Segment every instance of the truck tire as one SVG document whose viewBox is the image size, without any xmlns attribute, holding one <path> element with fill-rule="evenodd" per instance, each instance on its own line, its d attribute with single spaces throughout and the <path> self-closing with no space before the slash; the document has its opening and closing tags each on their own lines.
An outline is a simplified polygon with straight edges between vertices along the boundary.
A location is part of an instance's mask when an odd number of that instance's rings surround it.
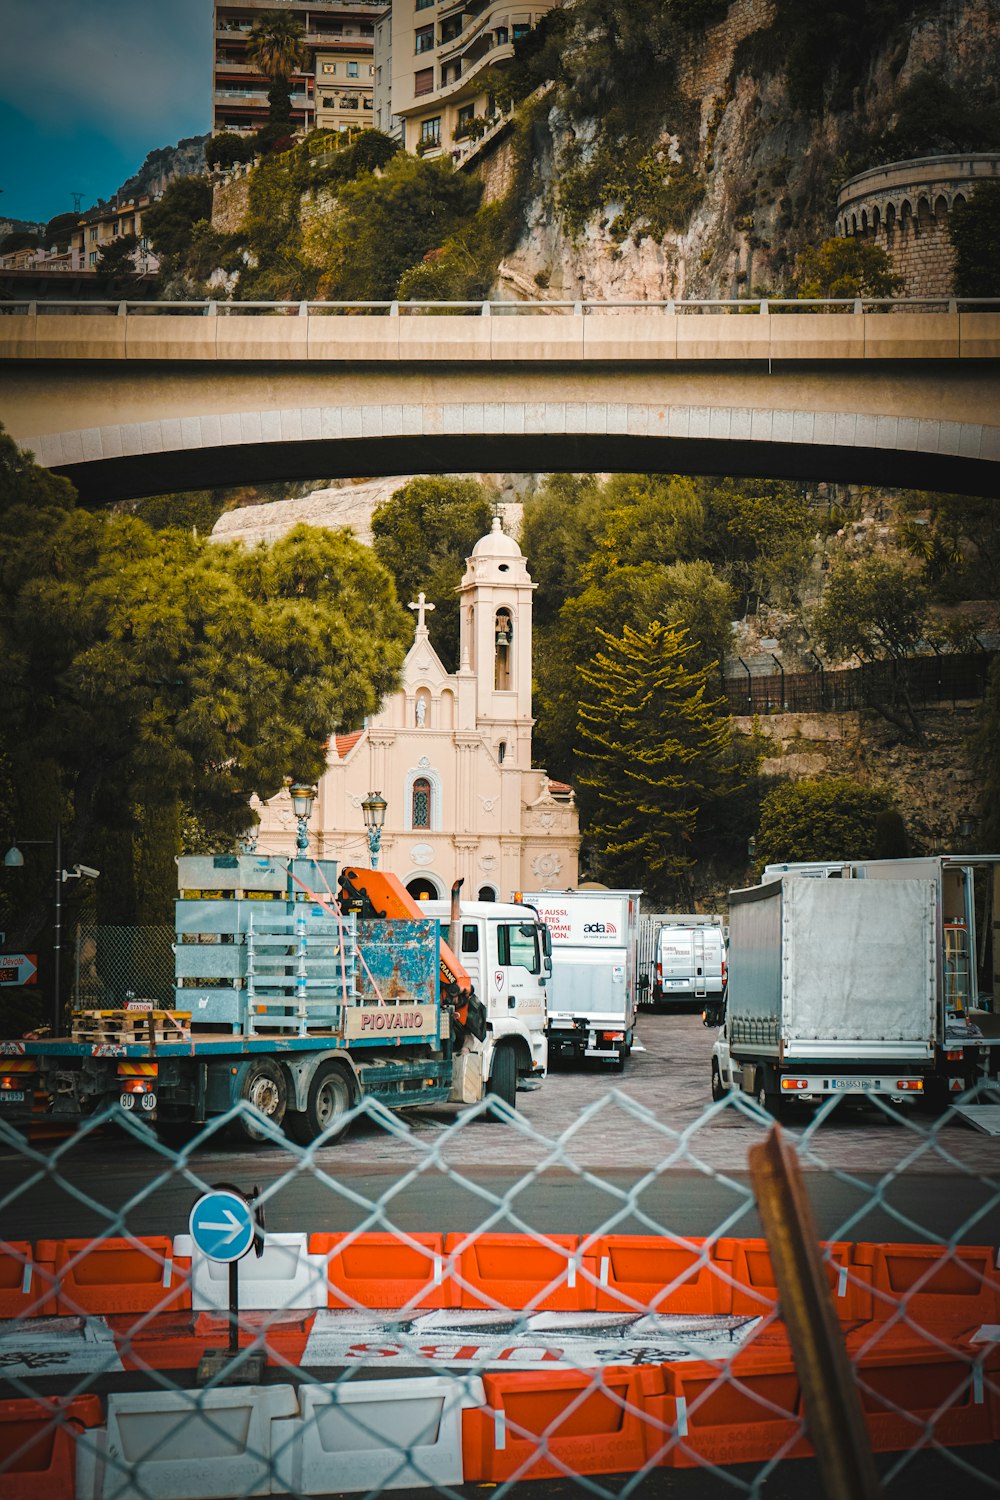
<svg viewBox="0 0 1000 1500">
<path fill-rule="evenodd" d="M 305 1112 L 286 1112 L 284 1123 L 285 1134 L 300 1145 L 308 1145 L 329 1130 L 325 1145 L 344 1140 L 349 1127 L 342 1125 L 337 1130 L 336 1123 L 348 1113 L 355 1102 L 352 1082 L 346 1070 L 334 1061 L 320 1065 L 310 1084 Z"/>
<path fill-rule="evenodd" d="M 494 1054 L 491 1072 L 487 1085 L 487 1095 L 500 1099 L 512 1108 L 516 1108 L 517 1062 L 513 1047 L 508 1045 L 497 1048 Z"/>
<path fill-rule="evenodd" d="M 713 1102 L 718 1102 L 724 1098 L 727 1092 L 722 1080 L 720 1070 L 717 1062 L 713 1061 L 711 1073 L 711 1095 Z"/>
<path fill-rule="evenodd" d="M 760 1108 L 776 1119 L 780 1117 L 782 1112 L 781 1106 L 782 1102 L 780 1094 L 767 1088 L 769 1080 L 763 1071 L 759 1071 L 755 1098 Z"/>
<path fill-rule="evenodd" d="M 252 1058 L 243 1064 L 234 1082 L 233 1103 L 245 1101 L 251 1104 L 276 1127 L 281 1127 L 286 1112 L 288 1091 L 284 1071 L 269 1057 Z M 251 1119 L 242 1117 L 231 1123 L 232 1134 L 239 1140 L 257 1145 L 269 1140 Z"/>
</svg>

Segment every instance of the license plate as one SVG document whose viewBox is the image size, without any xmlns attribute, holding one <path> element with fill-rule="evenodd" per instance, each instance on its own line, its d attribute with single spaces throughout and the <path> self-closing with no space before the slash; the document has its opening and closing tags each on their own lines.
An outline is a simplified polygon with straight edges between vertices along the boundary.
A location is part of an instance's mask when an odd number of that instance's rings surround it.
<svg viewBox="0 0 1000 1500">
<path fill-rule="evenodd" d="M 881 1087 L 881 1080 L 872 1078 L 837 1078 L 829 1080 L 829 1087 L 836 1091 L 859 1091 L 876 1090 Z"/>
<path fill-rule="evenodd" d="M 24 1090 L 0 1090 L 0 1104 L 25 1102 L 26 1094 Z"/>
</svg>

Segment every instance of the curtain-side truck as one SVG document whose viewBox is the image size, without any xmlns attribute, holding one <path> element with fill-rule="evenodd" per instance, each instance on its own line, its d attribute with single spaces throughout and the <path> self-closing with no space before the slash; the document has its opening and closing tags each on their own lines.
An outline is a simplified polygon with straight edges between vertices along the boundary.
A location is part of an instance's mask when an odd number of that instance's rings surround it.
<svg viewBox="0 0 1000 1500">
<path fill-rule="evenodd" d="M 633 1045 L 638 1002 L 637 945 L 641 890 L 578 889 L 560 892 L 547 891 L 518 893 L 518 899 L 534 909 L 552 937 L 552 974 L 548 1006 L 548 1035 L 550 1051 L 579 1059 L 587 1056 L 610 1062 L 618 1072 L 623 1070 Z"/>
<path fill-rule="evenodd" d="M 392 1109 L 450 1101 L 472 1103 L 492 1092 L 513 1106 L 516 1083 L 505 1049 L 510 1025 L 506 1005 L 477 995 L 469 972 L 448 944 L 437 919 L 423 913 L 394 875 L 351 867 L 339 878 L 333 861 L 224 855 L 182 857 L 178 862 L 179 898 L 176 904 L 175 1010 L 157 1011 L 139 998 L 129 1010 L 83 1012 L 73 1017 L 72 1037 L 0 1040 L 0 1118 L 20 1125 L 45 1117 L 72 1122 L 116 1103 L 179 1139 L 245 1100 L 300 1144 L 322 1135 L 364 1097 L 375 1098 Z M 544 988 L 534 975 L 535 1012 L 521 1022 L 536 1077 L 545 1075 Z M 251 1115 L 241 1115 L 231 1125 L 248 1142 L 262 1139 L 261 1127 Z M 533 913 L 523 908 L 517 918 L 541 951 L 542 937 Z"/>
</svg>

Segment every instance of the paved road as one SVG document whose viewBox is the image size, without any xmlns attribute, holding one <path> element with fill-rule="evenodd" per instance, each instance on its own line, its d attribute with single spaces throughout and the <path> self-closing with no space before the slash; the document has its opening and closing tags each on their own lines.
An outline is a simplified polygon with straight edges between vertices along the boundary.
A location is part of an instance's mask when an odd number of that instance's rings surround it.
<svg viewBox="0 0 1000 1500">
<path fill-rule="evenodd" d="M 457 1108 L 409 1112 L 405 1118 L 358 1120 L 346 1142 L 316 1151 L 315 1166 L 282 1149 L 248 1151 L 212 1137 L 179 1168 L 171 1154 L 116 1131 L 38 1147 L 39 1162 L 0 1142 L 0 1219 L 6 1239 L 105 1232 L 172 1233 L 184 1228 L 192 1199 L 204 1185 L 227 1181 L 268 1190 L 268 1226 L 274 1230 L 403 1227 L 409 1229 L 531 1228 L 545 1232 L 654 1232 L 663 1226 L 679 1234 L 706 1235 L 721 1227 L 741 1235 L 759 1232 L 746 1172 L 747 1150 L 770 1126 L 752 1107 L 731 1102 L 707 1114 L 710 1037 L 697 1016 L 642 1016 L 643 1052 L 635 1052 L 622 1076 L 591 1067 L 559 1070 L 536 1092 L 519 1095 L 516 1123 L 470 1120 Z M 789 1127 L 800 1148 L 821 1233 L 828 1237 L 905 1240 L 953 1234 L 968 1242 L 1000 1242 L 1000 1143 L 955 1122 L 940 1127 L 923 1115 L 903 1123 L 874 1112 L 847 1109 L 841 1104 L 832 1120 Z"/>
</svg>

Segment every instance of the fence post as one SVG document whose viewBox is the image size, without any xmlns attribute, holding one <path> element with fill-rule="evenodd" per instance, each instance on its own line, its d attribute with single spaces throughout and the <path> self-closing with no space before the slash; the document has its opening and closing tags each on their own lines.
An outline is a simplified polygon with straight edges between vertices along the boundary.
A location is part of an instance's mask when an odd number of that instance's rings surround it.
<svg viewBox="0 0 1000 1500">
<path fill-rule="evenodd" d="M 802 1390 L 808 1433 L 814 1445 L 826 1500 L 880 1500 L 882 1489 L 873 1458 L 860 1400 L 823 1267 L 812 1209 L 797 1158 L 779 1125 L 773 1126 L 764 1142 L 749 1149 L 750 1172 L 776 1278 L 782 1314 L 788 1333 Z"/>
</svg>

